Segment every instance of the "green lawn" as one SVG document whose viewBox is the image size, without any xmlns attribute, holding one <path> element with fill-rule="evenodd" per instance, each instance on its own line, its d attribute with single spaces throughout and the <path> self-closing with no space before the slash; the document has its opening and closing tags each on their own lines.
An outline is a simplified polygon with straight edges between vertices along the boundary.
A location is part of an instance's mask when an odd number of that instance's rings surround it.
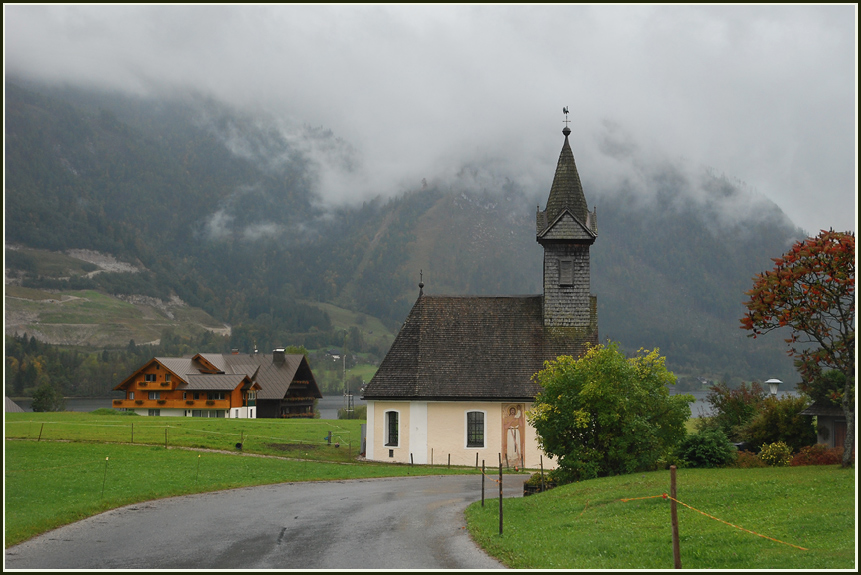
<svg viewBox="0 0 861 575">
<path fill-rule="evenodd" d="M 677 500 L 721 520 L 771 538 L 766 539 L 678 505 L 681 564 L 683 569 L 855 569 L 855 472 L 834 466 L 799 467 L 739 469 L 682 469 L 677 472 Z M 547 569 L 673 569 L 670 501 L 656 496 L 669 492 L 669 470 L 590 480 L 561 487 L 520 499 L 503 500 L 503 534 L 499 536 L 498 501 L 472 504 L 467 510 L 468 527 L 477 543 L 512 568 Z M 622 499 L 645 498 L 626 502 Z M 807 548 L 802 550 L 786 544 Z"/>
<path fill-rule="evenodd" d="M 6 413 L 5 438 L 148 444 L 172 447 L 182 447 L 237 451 L 236 444 L 243 443 L 242 452 L 340 462 L 352 461 L 360 450 L 360 420 L 323 420 L 233 419 L 166 417 L 144 417 L 121 415 L 95 415 L 83 412 L 33 413 Z M 331 445 L 326 438 L 332 433 Z"/>
<path fill-rule="evenodd" d="M 438 474 L 481 473 L 473 468 L 387 464 L 359 461 L 361 420 L 299 420 L 142 417 L 122 415 L 97 415 L 82 412 L 34 413 L 5 413 L 5 542 L 8 547 L 46 531 L 122 505 L 164 497 L 246 486 L 288 482 Z"/>
<path fill-rule="evenodd" d="M 66 412 L 5 414 L 5 541 L 7 547 L 54 528 L 123 505 L 163 497 L 270 483 L 447 473 L 477 473 L 472 469 L 357 462 L 360 420 L 239 420 L 124 416 Z M 698 470 L 678 470 L 678 500 L 720 520 L 771 538 L 763 538 L 679 505 L 682 568 L 688 569 L 855 569 L 855 472 L 832 466 L 807 467 Z M 499 535 L 498 501 L 489 498 L 484 508 L 477 502 L 466 509 L 467 522 L 474 539 L 491 554 L 513 568 L 546 569 L 669 569 L 673 567 L 669 502 L 659 496 L 669 490 L 668 470 L 584 481 L 528 497 L 504 500 L 504 533 Z M 525 475 L 509 475 L 504 481 L 524 481 Z M 241 453 L 234 444 L 244 442 Z M 331 430 L 332 445 L 325 440 Z"/>
</svg>

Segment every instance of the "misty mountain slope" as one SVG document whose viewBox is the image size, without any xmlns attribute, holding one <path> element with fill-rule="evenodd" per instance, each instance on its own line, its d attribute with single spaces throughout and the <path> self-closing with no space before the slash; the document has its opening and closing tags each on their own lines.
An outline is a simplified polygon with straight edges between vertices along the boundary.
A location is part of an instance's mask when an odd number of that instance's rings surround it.
<svg viewBox="0 0 861 575">
<path fill-rule="evenodd" d="M 504 295 L 540 293 L 543 255 L 535 239 L 535 209 L 546 202 L 552 174 L 547 174 L 547 189 L 523 190 L 504 180 L 482 188 L 455 179 L 381 197 L 358 206 L 323 207 L 316 190 L 330 157 L 349 172 L 352 154 L 348 145 L 323 128 L 285 134 L 277 125 L 204 101 L 140 101 L 108 94 L 20 89 L 7 80 L 6 165 L 6 239 L 22 245 L 62 251 L 72 248 L 99 250 L 145 269 L 146 273 L 126 275 L 123 293 L 138 292 L 167 300 L 173 294 L 232 327 L 232 347 L 295 345 L 341 345 L 326 313 L 302 301 L 331 303 L 373 316 L 393 327 L 400 324 L 417 298 L 421 270 L 426 293 Z M 619 341 L 628 349 L 660 347 L 671 368 L 684 377 L 739 378 L 795 377 L 780 338 L 750 340 L 738 327 L 744 290 L 801 234 L 778 209 L 741 185 L 703 170 L 682 171 L 672 166 L 649 164 L 639 179 L 618 186 L 584 181 L 587 198 L 598 207 L 598 239 L 592 249 L 592 292 L 598 296 L 600 335 Z M 62 280 L 30 277 L 33 288 L 63 289 Z M 121 287 L 107 283 L 87 287 L 111 291 Z"/>
</svg>

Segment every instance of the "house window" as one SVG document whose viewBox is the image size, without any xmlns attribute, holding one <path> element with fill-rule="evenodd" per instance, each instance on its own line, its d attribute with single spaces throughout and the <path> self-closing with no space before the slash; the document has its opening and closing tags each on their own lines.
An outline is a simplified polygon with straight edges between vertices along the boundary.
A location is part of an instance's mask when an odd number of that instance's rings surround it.
<svg viewBox="0 0 861 575">
<path fill-rule="evenodd" d="M 149 409 L 148 411 L 148 415 L 151 416 L 160 416 L 160 409 Z"/>
<path fill-rule="evenodd" d="M 160 399 L 160 392 L 156 391 L 150 391 L 147 397 L 151 400 L 156 400 Z"/>
<path fill-rule="evenodd" d="M 484 412 L 478 411 L 470 411 L 466 413 L 467 421 L 466 433 L 467 437 L 466 443 L 467 447 L 478 448 L 484 448 L 484 424 L 485 416 Z"/>
<path fill-rule="evenodd" d="M 182 399 L 187 399 L 187 392 L 183 392 L 182 395 Z"/>
<path fill-rule="evenodd" d="M 171 380 L 171 374 L 167 373 L 166 373 L 164 377 L 165 378 L 165 382 L 170 382 Z"/>
<path fill-rule="evenodd" d="M 208 399 L 211 400 L 221 400 L 225 399 L 225 395 L 224 392 L 209 392 L 208 395 Z"/>
<path fill-rule="evenodd" d="M 387 439 L 386 446 L 398 446 L 398 411 L 388 411 L 386 414 L 386 421 Z"/>
<path fill-rule="evenodd" d="M 128 394 L 128 398 L 129 400 L 133 400 L 134 398 L 134 393 L 133 391 L 129 391 Z"/>
<path fill-rule="evenodd" d="M 198 392 L 193 392 L 193 399 L 195 400 L 199 400 L 200 398 L 200 393 Z"/>
<path fill-rule="evenodd" d="M 145 374 L 145 381 L 148 382 L 155 382 L 156 380 L 156 374 Z"/>
<path fill-rule="evenodd" d="M 570 259 L 561 259 L 559 262 L 559 285 L 573 285 L 574 281 L 574 262 Z"/>
</svg>

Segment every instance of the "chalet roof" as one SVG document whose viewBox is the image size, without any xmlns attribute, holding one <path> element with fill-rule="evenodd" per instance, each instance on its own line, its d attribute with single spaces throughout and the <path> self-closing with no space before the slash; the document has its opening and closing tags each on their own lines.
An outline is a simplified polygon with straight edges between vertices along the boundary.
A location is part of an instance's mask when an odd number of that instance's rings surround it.
<svg viewBox="0 0 861 575">
<path fill-rule="evenodd" d="M 258 399 L 280 399 L 286 396 L 289 387 L 295 379 L 309 381 L 308 396 L 322 397 L 304 354 L 257 354 L 234 354 L 224 355 L 225 371 L 236 373 L 245 373 L 251 376 L 256 370 L 257 374 L 255 379 L 262 389 L 257 394 Z M 279 360 L 283 355 L 283 361 Z"/>
<path fill-rule="evenodd" d="M 802 415 L 821 416 L 845 417 L 845 414 L 841 406 L 822 402 L 823 401 L 816 401 L 811 405 L 799 413 Z"/>
<path fill-rule="evenodd" d="M 491 400 L 531 400 L 541 388 L 531 380 L 532 375 L 543 368 L 545 360 L 551 360 L 562 354 L 581 355 L 589 343 L 597 343 L 597 332 L 586 337 L 558 328 L 551 330 L 543 328 L 542 296 L 438 296 L 420 295 L 381 365 L 364 392 L 364 399 Z"/>
<path fill-rule="evenodd" d="M 190 374 L 186 376 L 186 382 L 179 384 L 176 389 L 191 390 L 217 390 L 231 391 L 237 388 L 247 378 L 249 378 L 249 384 L 242 387 L 251 387 L 249 375 L 243 374 Z"/>
<path fill-rule="evenodd" d="M 247 376 L 259 386 L 258 399 L 274 399 L 279 400 L 285 397 L 292 383 L 297 380 L 308 382 L 307 396 L 322 397 L 307 361 L 303 354 L 291 354 L 281 353 L 265 354 L 256 353 L 252 354 L 198 354 L 194 356 L 181 358 L 165 357 L 155 357 L 113 389 L 120 389 L 154 360 L 178 377 L 182 381 L 177 385 L 178 389 L 218 390 L 233 389 Z"/>
</svg>

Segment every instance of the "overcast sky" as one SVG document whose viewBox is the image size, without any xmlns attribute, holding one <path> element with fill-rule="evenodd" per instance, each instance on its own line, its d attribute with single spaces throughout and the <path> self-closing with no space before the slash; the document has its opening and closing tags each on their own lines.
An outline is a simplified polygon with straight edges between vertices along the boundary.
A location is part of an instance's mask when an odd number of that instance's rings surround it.
<svg viewBox="0 0 861 575">
<path fill-rule="evenodd" d="M 634 163 L 670 161 L 711 168 L 772 199 L 797 224 L 810 234 L 822 229 L 855 230 L 857 215 L 857 9 L 855 5 L 668 6 L 459 6 L 455 5 L 231 6 L 33 6 L 4 4 L 5 70 L 36 79 L 106 87 L 154 97 L 192 89 L 248 110 L 273 114 L 286 126 L 324 126 L 351 145 L 360 159 L 360 169 L 348 174 L 334 170 L 321 191 L 334 201 L 357 200 L 380 193 L 393 194 L 418 185 L 422 179 L 447 178 L 465 163 L 492 167 L 526 185 L 548 190 L 562 141 L 563 105 L 570 109 L 571 144 L 589 197 L 588 182 L 611 181 Z M 617 161 L 628 154 L 626 169 Z"/>
</svg>

